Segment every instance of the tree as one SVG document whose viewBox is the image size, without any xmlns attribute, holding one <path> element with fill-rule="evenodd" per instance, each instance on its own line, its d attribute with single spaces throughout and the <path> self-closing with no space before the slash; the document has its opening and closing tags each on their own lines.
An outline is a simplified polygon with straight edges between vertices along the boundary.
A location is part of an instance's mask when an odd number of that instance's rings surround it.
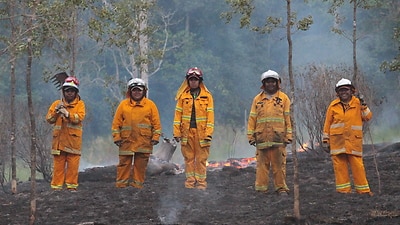
<svg viewBox="0 0 400 225">
<path fill-rule="evenodd" d="M 348 34 L 345 29 L 340 27 L 343 22 L 345 21 L 345 17 L 341 16 L 339 12 L 339 8 L 346 4 L 346 1 L 342 0 L 324 0 L 332 3 L 328 12 L 333 15 L 334 15 L 335 19 L 335 23 L 332 29 L 333 32 L 338 34 L 344 37 L 349 40 L 352 44 L 353 68 L 353 75 L 352 80 L 355 85 L 359 80 L 358 76 L 359 72 L 357 58 L 357 42 L 361 36 L 357 34 L 357 16 L 358 8 L 366 9 L 370 9 L 376 7 L 380 5 L 380 0 L 349 0 L 349 4 L 352 4 L 352 35 Z"/>
<path fill-rule="evenodd" d="M 10 117 L 11 121 L 10 128 L 11 165 L 12 180 L 11 181 L 11 189 L 12 193 L 17 194 L 17 181 L 16 174 L 17 170 L 16 161 L 16 148 L 15 144 L 16 136 L 16 115 L 15 113 L 16 109 L 15 105 L 16 79 L 16 68 L 18 56 L 19 42 L 19 37 L 20 33 L 18 17 L 17 16 L 17 3 L 12 1 L 3 2 L 5 11 L 1 11 L 3 18 L 7 19 L 9 31 L 9 36 L 3 36 L 2 39 L 5 44 L 5 49 L 2 50 L 3 53 L 9 53 L 10 76 L 11 80 L 10 81 L 10 103 L 11 113 Z"/>
<path fill-rule="evenodd" d="M 105 1 L 101 4 L 93 3 L 92 7 L 93 15 L 89 22 L 89 34 L 94 40 L 107 46 L 112 52 L 115 61 L 116 71 L 112 79 L 108 80 L 99 77 L 95 80 L 102 82 L 110 91 L 114 91 L 114 96 L 118 97 L 118 101 L 122 99 L 124 95 L 120 95 L 120 89 L 126 82 L 121 76 L 118 67 L 121 65 L 124 70 L 133 78 L 137 77 L 143 79 L 148 85 L 149 77 L 155 74 L 160 68 L 163 62 L 163 58 L 166 51 L 170 48 L 174 48 L 174 46 L 168 46 L 170 35 L 168 31 L 168 27 L 173 14 L 164 14 L 160 13 L 161 25 L 156 22 L 155 14 L 157 14 L 156 1 L 152 0 L 126 0 L 122 1 Z M 116 95 L 113 87 L 119 87 Z M 157 35 L 162 33 L 163 37 Z M 110 85 L 109 81 L 113 82 Z"/>
<path fill-rule="evenodd" d="M 292 10 L 291 0 L 286 0 L 286 23 L 279 17 L 268 16 L 265 20 L 265 24 L 262 26 L 252 25 L 251 21 L 253 12 L 256 9 L 253 4 L 254 0 L 225 0 L 232 7 L 232 11 L 222 14 L 222 17 L 226 18 L 228 22 L 230 22 L 234 14 L 241 14 L 240 23 L 240 27 L 250 29 L 256 32 L 265 33 L 270 33 L 276 28 L 286 28 L 286 35 L 288 46 L 288 71 L 290 83 L 292 106 L 296 96 L 294 95 L 295 87 L 295 82 L 293 74 L 293 62 L 292 51 L 293 53 L 292 33 L 296 30 L 308 30 L 313 21 L 311 16 L 308 16 L 300 20 L 297 20 L 297 15 Z M 298 166 L 296 148 L 296 142 L 292 141 L 292 151 L 294 167 L 294 216 L 297 222 L 300 220 L 299 193 L 298 170 Z M 296 124 L 294 114 L 294 107 L 291 108 L 291 115 L 293 130 L 293 137 L 296 141 Z"/>
<path fill-rule="evenodd" d="M 31 182 L 30 205 L 30 213 L 29 224 L 33 225 L 35 223 L 36 213 L 36 165 L 37 143 L 36 123 L 34 109 L 33 105 L 31 81 L 32 73 L 32 67 L 33 59 L 35 56 L 35 45 L 40 47 L 42 43 L 35 43 L 36 38 L 35 36 L 37 27 L 36 20 L 36 10 L 38 2 L 34 1 L 31 6 L 26 8 L 27 10 L 27 15 L 24 22 L 27 31 L 26 48 L 26 61 L 26 87 L 28 107 L 29 117 L 29 129 L 31 137 L 30 140 L 30 163 L 31 177 L 30 175 Z"/>
</svg>

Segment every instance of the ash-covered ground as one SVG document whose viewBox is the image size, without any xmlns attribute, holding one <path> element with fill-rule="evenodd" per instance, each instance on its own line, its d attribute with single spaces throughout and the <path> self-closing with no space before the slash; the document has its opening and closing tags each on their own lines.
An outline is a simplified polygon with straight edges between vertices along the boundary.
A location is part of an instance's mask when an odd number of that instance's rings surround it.
<svg viewBox="0 0 400 225">
<path fill-rule="evenodd" d="M 185 174 L 169 175 L 164 174 L 146 177 L 145 188 L 139 190 L 134 188 L 118 189 L 114 187 L 116 167 L 105 167 L 88 169 L 80 174 L 80 184 L 78 192 L 72 193 L 66 191 L 52 192 L 47 182 L 37 182 L 37 203 L 36 224 L 45 225 L 61 224 L 65 225 L 88 224 L 126 225 L 137 224 L 295 224 L 293 192 L 287 197 L 277 196 L 272 190 L 268 193 L 259 193 L 254 191 L 255 169 L 251 167 L 240 169 L 230 167 L 214 168 L 208 172 L 208 190 L 184 189 Z M 400 175 L 398 171 L 400 162 L 400 143 L 365 146 L 366 153 L 364 159 L 368 179 L 374 196 L 354 194 L 339 194 L 335 192 L 333 169 L 329 156 L 325 153 L 317 154 L 302 153 L 298 155 L 300 194 L 300 209 L 301 219 L 298 224 L 400 224 Z M 11 195 L 9 185 L 0 190 L 0 224 L 24 225 L 29 224 L 30 198 L 30 182 L 25 182 L 18 185 L 18 194 Z M 293 190 L 293 161 L 288 157 L 287 180 L 289 187 Z"/>
</svg>

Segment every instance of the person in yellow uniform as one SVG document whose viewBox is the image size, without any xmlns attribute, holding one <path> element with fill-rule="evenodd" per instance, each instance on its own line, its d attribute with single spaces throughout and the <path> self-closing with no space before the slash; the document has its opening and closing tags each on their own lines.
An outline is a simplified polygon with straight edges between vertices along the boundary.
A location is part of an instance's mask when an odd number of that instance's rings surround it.
<svg viewBox="0 0 400 225">
<path fill-rule="evenodd" d="M 249 144 L 256 146 L 256 172 L 255 191 L 268 192 L 269 176 L 269 171 L 272 169 L 275 192 L 281 195 L 288 195 L 289 189 L 286 184 L 286 145 L 292 141 L 292 131 L 290 115 L 290 100 L 286 94 L 280 90 L 281 79 L 278 73 L 272 70 L 269 70 L 261 74 L 262 91 L 254 97 L 251 108 L 248 120 L 248 126 L 247 133 Z"/>
<path fill-rule="evenodd" d="M 352 190 L 349 173 L 349 165 L 352 172 L 352 176 L 354 180 L 354 185 L 356 193 L 373 195 L 369 187 L 363 162 L 362 155 L 363 133 L 362 129 L 363 125 L 363 121 L 369 121 L 372 117 L 372 113 L 363 100 L 354 96 L 355 89 L 350 80 L 343 78 L 337 82 L 335 89 L 338 97 L 331 102 L 326 112 L 326 116 L 323 131 L 323 148 L 331 155 L 336 183 L 336 191 L 340 193 L 351 193 Z"/>
<path fill-rule="evenodd" d="M 146 97 L 147 91 L 147 86 L 143 80 L 139 78 L 133 78 L 128 81 L 127 88 L 126 99 L 121 101 L 115 113 L 112 125 L 112 134 L 114 143 L 119 147 L 119 163 L 117 166 L 116 187 L 123 188 L 130 186 L 137 188 L 143 188 L 147 166 L 154 145 L 158 145 L 161 132 L 161 124 L 158 109 L 155 103 Z M 130 177 L 132 178 L 130 183 Z"/>
<path fill-rule="evenodd" d="M 85 106 L 84 102 L 79 95 L 79 82 L 77 78 L 71 76 L 66 78 L 62 86 L 63 99 L 54 101 L 51 105 L 46 116 L 47 122 L 53 125 L 53 136 L 51 153 L 53 156 L 53 174 L 51 184 L 51 188 L 54 190 L 62 190 L 65 183 L 67 189 L 71 191 L 76 191 L 78 186 L 78 182 L 79 164 L 81 155 L 82 135 L 82 123 L 85 117 Z"/>
<path fill-rule="evenodd" d="M 181 143 L 181 151 L 184 158 L 186 179 L 184 184 L 186 188 L 195 188 L 203 190 L 207 188 L 206 174 L 207 170 L 207 162 L 213 134 L 214 130 L 214 106 L 212 94 L 206 87 L 203 81 L 203 73 L 198 67 L 193 67 L 188 70 L 185 78 L 177 92 L 175 99 L 177 101 L 175 111 L 173 126 L 173 135 L 176 141 Z"/>
</svg>

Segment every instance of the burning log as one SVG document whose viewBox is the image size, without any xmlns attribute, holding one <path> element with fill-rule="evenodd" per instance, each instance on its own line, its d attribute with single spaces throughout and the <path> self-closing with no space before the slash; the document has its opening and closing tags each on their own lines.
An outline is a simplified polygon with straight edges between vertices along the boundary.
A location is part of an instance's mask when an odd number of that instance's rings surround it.
<svg viewBox="0 0 400 225">
<path fill-rule="evenodd" d="M 167 138 L 164 138 L 159 148 L 151 155 L 148 163 L 147 168 L 146 175 L 151 176 L 163 174 L 176 174 L 181 173 L 179 169 L 179 166 L 171 162 L 170 161 L 177 147 L 177 145 L 175 141 Z"/>
</svg>

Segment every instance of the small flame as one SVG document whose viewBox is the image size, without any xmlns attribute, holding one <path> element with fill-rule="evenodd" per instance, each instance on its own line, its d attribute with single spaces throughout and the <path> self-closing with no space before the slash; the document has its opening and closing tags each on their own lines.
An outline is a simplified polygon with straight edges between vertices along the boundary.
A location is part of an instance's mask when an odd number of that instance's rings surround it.
<svg viewBox="0 0 400 225">
<path fill-rule="evenodd" d="M 305 152 L 308 147 L 308 143 L 303 143 L 297 150 L 297 152 Z"/>
<path fill-rule="evenodd" d="M 250 158 L 239 158 L 241 159 L 233 158 L 229 159 L 226 161 L 215 161 L 207 162 L 207 164 L 206 164 L 208 168 L 215 168 L 230 167 L 234 167 L 239 169 L 241 168 L 245 168 L 251 166 L 251 164 L 255 162 L 257 158 L 253 157 L 248 157 Z"/>
</svg>

